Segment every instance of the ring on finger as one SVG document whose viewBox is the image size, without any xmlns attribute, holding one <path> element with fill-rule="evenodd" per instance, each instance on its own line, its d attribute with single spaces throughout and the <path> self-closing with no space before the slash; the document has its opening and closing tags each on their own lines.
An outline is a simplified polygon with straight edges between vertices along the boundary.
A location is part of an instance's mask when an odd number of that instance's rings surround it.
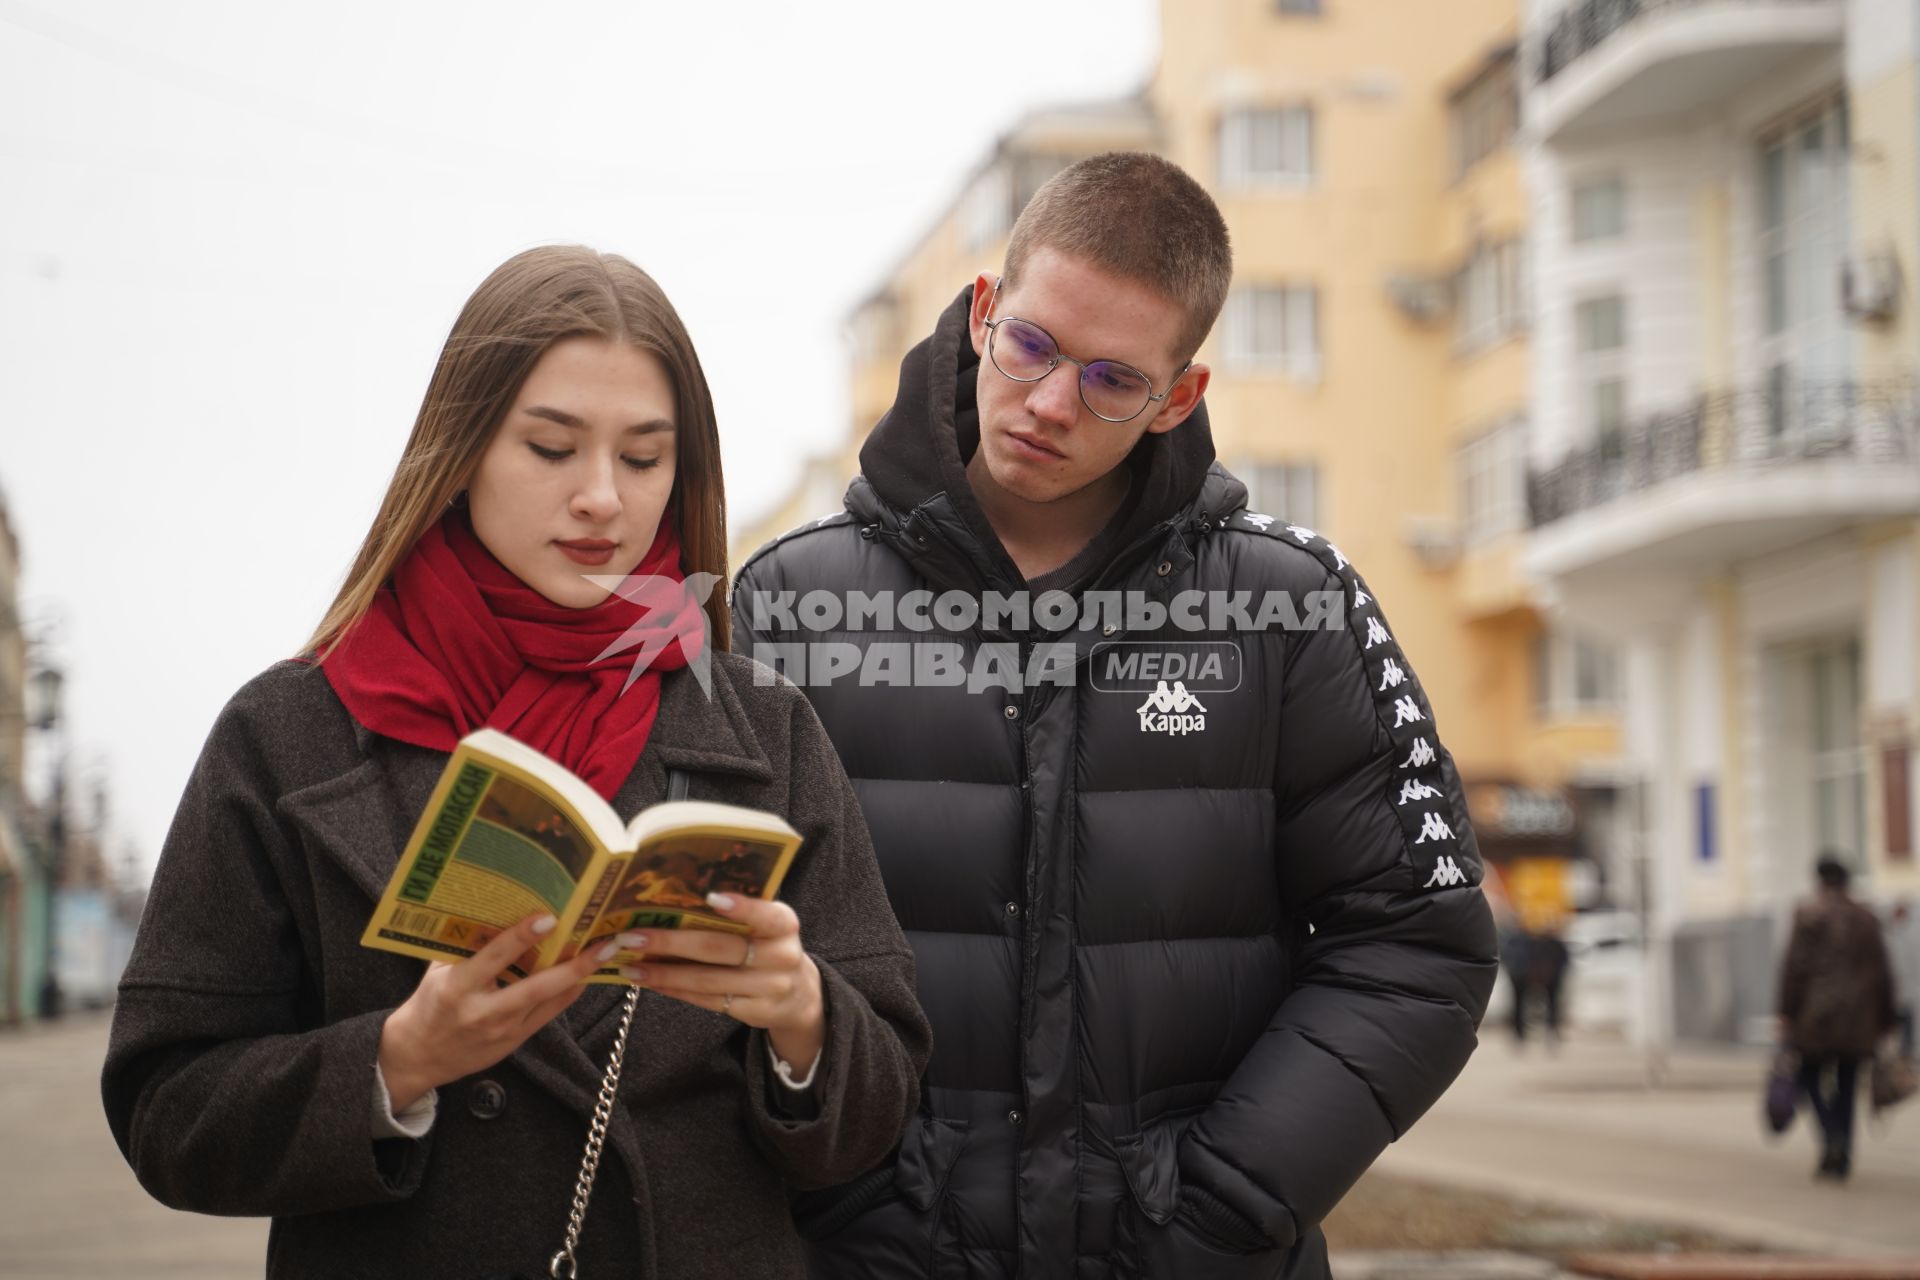
<svg viewBox="0 0 1920 1280">
<path fill-rule="evenodd" d="M 721 1003 L 720 1012 L 724 1015 L 731 1016 L 731 1009 L 735 996 L 731 993 L 725 994 Z"/>
</svg>

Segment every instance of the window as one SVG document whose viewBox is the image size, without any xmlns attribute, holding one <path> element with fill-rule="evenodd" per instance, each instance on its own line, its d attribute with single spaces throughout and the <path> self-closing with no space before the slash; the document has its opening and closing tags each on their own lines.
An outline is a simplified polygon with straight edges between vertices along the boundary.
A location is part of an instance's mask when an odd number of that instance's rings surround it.
<svg viewBox="0 0 1920 1280">
<path fill-rule="evenodd" d="M 1522 332 L 1526 325 L 1525 242 L 1516 238 L 1493 244 L 1477 245 L 1458 276 L 1458 343 L 1463 352 L 1473 352 Z"/>
<path fill-rule="evenodd" d="M 1224 114 L 1221 121 L 1219 166 L 1221 186 L 1228 191 L 1265 187 L 1303 185 L 1312 179 L 1314 171 L 1314 120 L 1311 106 L 1291 106 L 1232 110 Z"/>
<path fill-rule="evenodd" d="M 961 235 L 968 252 L 974 252 L 992 244 L 1009 231 L 1013 220 L 1012 198 L 1013 190 L 1012 176 L 1004 163 L 995 163 L 979 175 L 963 197 L 959 215 Z"/>
<path fill-rule="evenodd" d="M 1844 102 L 1836 102 L 1761 140 L 1758 162 L 1761 357 L 1769 386 L 1775 393 L 1769 407 L 1776 431 L 1783 431 L 1804 417 L 1787 398 L 1796 386 L 1844 376 L 1850 364 L 1850 340 L 1837 283 L 1847 249 L 1849 230 L 1848 125 Z"/>
<path fill-rule="evenodd" d="M 1626 350 L 1626 300 L 1618 294 L 1581 300 L 1575 306 L 1575 344 L 1579 378 L 1587 431 L 1598 439 L 1623 428 L 1627 411 Z"/>
<path fill-rule="evenodd" d="M 1861 665 L 1858 640 L 1820 646 L 1808 656 L 1812 699 L 1810 755 L 1815 848 L 1833 851 L 1857 863 L 1865 851 L 1865 761 L 1860 739 Z"/>
<path fill-rule="evenodd" d="M 1247 507 L 1250 511 L 1272 515 L 1289 523 L 1317 528 L 1324 522 L 1319 502 L 1317 465 L 1310 462 L 1256 462 L 1248 461 L 1235 468 L 1235 473 L 1248 487 Z"/>
<path fill-rule="evenodd" d="M 1519 100 L 1513 55 L 1507 53 L 1455 96 L 1452 102 L 1455 176 L 1461 175 L 1481 160 L 1506 146 L 1515 133 L 1519 116 Z"/>
<path fill-rule="evenodd" d="M 1605 178 L 1588 180 L 1574 185 L 1571 197 L 1572 221 L 1572 240 L 1577 244 L 1624 235 L 1626 228 L 1626 192 L 1624 180 L 1616 175 Z"/>
<path fill-rule="evenodd" d="M 1596 436 L 1615 433 L 1623 429 L 1626 421 L 1626 384 L 1622 377 L 1597 378 L 1590 384 L 1588 404 L 1590 425 Z"/>
<path fill-rule="evenodd" d="M 1579 351 L 1584 354 L 1617 349 L 1625 345 L 1625 313 L 1624 300 L 1619 294 L 1584 300 L 1576 306 L 1576 328 Z"/>
<path fill-rule="evenodd" d="M 1542 716 L 1585 714 L 1616 711 L 1620 705 L 1621 695 L 1618 652 L 1610 645 L 1565 630 L 1551 629 L 1538 634 L 1535 644 L 1535 692 L 1537 708 Z"/>
<path fill-rule="evenodd" d="M 1081 158 L 1079 154 L 1048 152 L 1033 152 L 1017 156 L 1013 162 L 1013 174 L 1011 214 L 1016 218 L 1040 187 L 1049 179 Z"/>
<path fill-rule="evenodd" d="M 1272 369 L 1300 379 L 1317 379 L 1319 371 L 1318 308 L 1316 290 L 1311 286 L 1248 286 L 1230 292 L 1223 319 L 1223 348 L 1225 362 L 1233 366 Z"/>
<path fill-rule="evenodd" d="M 1462 535 L 1467 543 L 1481 542 L 1524 527 L 1525 498 L 1526 434 L 1523 420 L 1504 423 L 1459 447 L 1457 454 Z"/>
</svg>

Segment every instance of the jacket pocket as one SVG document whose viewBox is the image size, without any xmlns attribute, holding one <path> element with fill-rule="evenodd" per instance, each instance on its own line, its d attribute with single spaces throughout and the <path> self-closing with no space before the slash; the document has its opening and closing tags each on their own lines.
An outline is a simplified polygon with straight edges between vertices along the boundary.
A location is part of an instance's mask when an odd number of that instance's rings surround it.
<svg viewBox="0 0 1920 1280">
<path fill-rule="evenodd" d="M 1164 1226 L 1173 1216 L 1179 1200 L 1178 1144 L 1189 1126 L 1198 1118 L 1198 1111 L 1149 1123 L 1139 1131 L 1113 1140 L 1112 1147 L 1128 1187 L 1134 1210 L 1156 1226 Z"/>
<path fill-rule="evenodd" d="M 897 1163 L 895 1183 L 902 1197 L 923 1213 L 930 1210 L 944 1197 L 947 1181 L 966 1139 L 967 1122 L 923 1115 L 904 1140 Z"/>
<path fill-rule="evenodd" d="M 1192 1209 L 1182 1211 L 1178 1157 L 1179 1143 L 1201 1113 L 1197 1110 L 1149 1124 L 1137 1133 L 1114 1140 L 1112 1144 L 1130 1193 L 1116 1224 L 1114 1257 L 1115 1275 L 1133 1280 L 1181 1280 L 1192 1275 L 1227 1280 L 1267 1280 L 1280 1274 L 1288 1258 L 1287 1250 L 1264 1248 L 1250 1253 L 1236 1250 L 1198 1231 L 1189 1219 Z"/>
</svg>

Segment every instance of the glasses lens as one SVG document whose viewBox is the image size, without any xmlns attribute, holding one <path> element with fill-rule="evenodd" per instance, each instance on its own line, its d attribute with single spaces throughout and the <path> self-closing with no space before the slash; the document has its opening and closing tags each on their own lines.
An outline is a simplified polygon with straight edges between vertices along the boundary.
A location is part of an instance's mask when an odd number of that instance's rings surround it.
<svg viewBox="0 0 1920 1280">
<path fill-rule="evenodd" d="M 1089 408 L 1098 416 L 1115 421 L 1124 421 L 1137 415 L 1148 403 L 1151 389 L 1147 378 L 1137 370 L 1114 362 L 1097 361 L 1087 366 L 1081 377 L 1082 394 Z"/>
<path fill-rule="evenodd" d="M 994 330 L 990 353 L 997 368 L 1008 377 L 1020 381 L 1033 381 L 1046 375 L 1058 355 L 1058 348 L 1050 336 L 1043 330 L 1022 320 L 1009 318 L 1001 321 Z"/>
</svg>

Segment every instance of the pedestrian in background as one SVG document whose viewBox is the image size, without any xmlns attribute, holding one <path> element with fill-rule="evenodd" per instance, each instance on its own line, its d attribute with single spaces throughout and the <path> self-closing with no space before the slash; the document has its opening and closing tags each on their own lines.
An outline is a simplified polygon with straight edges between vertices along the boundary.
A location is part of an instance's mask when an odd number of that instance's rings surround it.
<svg viewBox="0 0 1920 1280">
<path fill-rule="evenodd" d="M 1894 1025 L 1891 970 L 1880 924 L 1871 911 L 1848 894 L 1849 870 L 1837 857 L 1827 853 L 1816 864 L 1818 888 L 1814 896 L 1797 907 L 1780 974 L 1777 1008 L 1783 1042 L 1800 1056 L 1799 1077 L 1823 1133 L 1823 1154 L 1815 1176 L 1843 1180 L 1849 1176 L 1860 1064 L 1873 1056 L 1878 1042 Z"/>
<path fill-rule="evenodd" d="M 1516 1046 L 1524 1046 L 1536 1000 L 1545 1025 L 1546 1044 L 1556 1047 L 1561 1038 L 1562 995 L 1570 960 L 1569 950 L 1562 934 L 1564 926 L 1557 921 L 1528 928 L 1516 938 L 1511 958 L 1505 957 L 1514 991 L 1512 1023 Z"/>
</svg>

